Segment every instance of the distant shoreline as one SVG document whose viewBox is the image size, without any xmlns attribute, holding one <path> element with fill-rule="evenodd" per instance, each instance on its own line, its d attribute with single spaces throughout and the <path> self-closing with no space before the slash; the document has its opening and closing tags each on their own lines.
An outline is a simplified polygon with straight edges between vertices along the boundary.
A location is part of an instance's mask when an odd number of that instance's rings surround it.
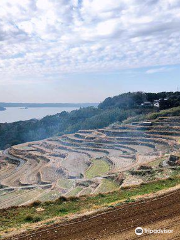
<svg viewBox="0 0 180 240">
<path fill-rule="evenodd" d="M 80 107 L 29 107 L 31 108 L 25 107 L 8 107 L 7 106 L 6 111 L 0 111 L 0 124 L 7 123 L 11 123 L 21 121 L 27 121 L 32 119 L 36 119 L 39 120 L 47 116 L 50 116 L 55 115 L 62 112 L 69 112 L 80 109 Z M 91 107 L 94 108 L 95 110 L 95 107 Z"/>
<path fill-rule="evenodd" d="M 39 108 L 45 107 L 43 108 L 48 107 L 91 107 L 89 106 L 97 107 L 99 103 L 8 103 L 0 102 L 1 109 L 2 108 L 11 107 L 28 108 L 37 108 L 41 107 Z M 6 110 L 5 108 L 4 110 Z"/>
</svg>

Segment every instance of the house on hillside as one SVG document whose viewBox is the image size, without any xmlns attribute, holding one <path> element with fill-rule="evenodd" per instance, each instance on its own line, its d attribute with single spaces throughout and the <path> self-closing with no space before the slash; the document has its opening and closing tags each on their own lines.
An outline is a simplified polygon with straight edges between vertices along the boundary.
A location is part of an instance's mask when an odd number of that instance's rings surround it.
<svg viewBox="0 0 180 240">
<path fill-rule="evenodd" d="M 160 100 L 154 100 L 154 104 L 153 102 L 154 107 L 155 107 L 159 108 L 160 106 Z"/>
<path fill-rule="evenodd" d="M 154 106 L 155 107 L 160 108 L 160 104 L 164 102 L 165 103 L 167 103 L 168 99 L 169 98 L 162 98 L 158 100 L 154 100 L 153 104 Z"/>
<path fill-rule="evenodd" d="M 140 105 L 143 107 L 152 107 L 154 105 L 150 102 L 147 101 L 143 103 Z"/>
</svg>

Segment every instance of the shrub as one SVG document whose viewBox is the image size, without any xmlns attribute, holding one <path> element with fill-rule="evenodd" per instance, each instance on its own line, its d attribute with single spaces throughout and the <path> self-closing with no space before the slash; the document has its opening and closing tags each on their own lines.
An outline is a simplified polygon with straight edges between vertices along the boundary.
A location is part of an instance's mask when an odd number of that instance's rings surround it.
<svg viewBox="0 0 180 240">
<path fill-rule="evenodd" d="M 72 196 L 68 198 L 68 200 L 73 202 L 78 201 L 79 201 L 79 198 L 74 196 Z"/>
<path fill-rule="evenodd" d="M 64 196 L 62 196 L 58 198 L 55 202 L 59 204 L 63 204 L 61 203 L 66 202 L 69 200 Z"/>
<path fill-rule="evenodd" d="M 34 224 L 36 222 L 42 221 L 41 220 L 41 218 L 37 216 L 36 215 L 33 219 Z"/>
<path fill-rule="evenodd" d="M 27 215 L 24 220 L 27 222 L 32 222 L 33 220 L 33 216 L 29 215 Z"/>
<path fill-rule="evenodd" d="M 105 197 L 105 194 L 101 193 L 99 193 L 98 196 L 102 198 Z"/>
<path fill-rule="evenodd" d="M 35 201 L 29 205 L 32 207 L 36 207 L 40 205 L 41 205 L 41 201 L 37 201 L 39 200 Z"/>
<path fill-rule="evenodd" d="M 62 208 L 58 211 L 61 213 L 65 213 L 63 214 L 68 213 L 68 210 L 66 208 Z"/>
<path fill-rule="evenodd" d="M 36 215 L 37 216 L 27 215 L 24 220 L 27 222 L 33 222 L 33 223 L 41 221 L 41 218 L 40 217 Z"/>
<path fill-rule="evenodd" d="M 44 205 L 48 206 L 52 204 L 52 201 L 46 201 L 45 200 Z"/>
<path fill-rule="evenodd" d="M 135 202 L 135 200 L 130 198 L 128 198 L 124 201 L 127 203 Z"/>
</svg>

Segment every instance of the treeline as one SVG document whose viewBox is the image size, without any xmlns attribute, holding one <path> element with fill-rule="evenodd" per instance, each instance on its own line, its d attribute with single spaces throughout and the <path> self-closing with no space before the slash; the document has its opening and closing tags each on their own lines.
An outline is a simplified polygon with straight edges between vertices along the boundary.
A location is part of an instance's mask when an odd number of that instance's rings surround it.
<svg viewBox="0 0 180 240">
<path fill-rule="evenodd" d="M 10 146 L 30 141 L 34 141 L 39 140 L 53 136 L 65 134 L 69 133 L 73 133 L 81 129 L 93 129 L 102 128 L 107 126 L 115 122 L 121 122 L 127 119 L 127 118 L 158 111 L 158 108 L 142 108 L 141 105 L 144 101 L 153 101 L 160 98 L 169 98 L 168 102 L 171 102 L 171 106 L 165 108 L 167 108 L 179 104 L 180 107 L 180 93 L 144 93 L 138 92 L 136 93 L 128 93 L 117 96 L 112 98 L 108 98 L 98 106 L 98 108 L 93 107 L 81 108 L 79 110 L 75 110 L 69 113 L 65 111 L 55 115 L 51 116 L 47 116 L 40 120 L 21 121 L 13 123 L 8 123 L 0 124 L 0 149 L 4 149 Z"/>
<path fill-rule="evenodd" d="M 100 104 L 99 103 L 99 108 L 104 109 L 108 109 L 113 107 L 117 107 L 123 109 L 128 109 L 139 108 L 143 102 L 149 102 L 153 103 L 156 100 L 160 100 L 160 110 L 171 108 L 175 107 L 180 106 L 180 92 L 166 92 L 154 93 L 150 93 L 138 92 L 132 93 L 128 92 L 130 93 L 125 93 L 118 96 L 112 97 L 113 98 L 110 97 L 106 99 Z"/>
</svg>

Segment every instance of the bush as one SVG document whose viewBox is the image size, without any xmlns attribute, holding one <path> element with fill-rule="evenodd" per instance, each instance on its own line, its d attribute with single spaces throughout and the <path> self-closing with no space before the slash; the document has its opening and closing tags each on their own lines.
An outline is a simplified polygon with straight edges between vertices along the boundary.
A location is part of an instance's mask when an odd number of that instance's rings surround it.
<svg viewBox="0 0 180 240">
<path fill-rule="evenodd" d="M 68 210 L 66 208 L 62 208 L 58 211 L 63 214 L 69 213 L 68 212 Z"/>
<path fill-rule="evenodd" d="M 68 198 L 68 200 L 73 202 L 78 201 L 79 201 L 79 198 L 74 196 L 72 196 Z"/>
<path fill-rule="evenodd" d="M 105 194 L 101 193 L 99 193 L 98 196 L 102 198 L 106 196 Z"/>
<path fill-rule="evenodd" d="M 24 220 L 27 222 L 35 222 L 33 223 L 41 221 L 41 218 L 38 216 L 27 215 Z"/>
<path fill-rule="evenodd" d="M 51 205 L 52 203 L 52 201 L 45 201 L 43 204 L 47 206 Z"/>
<path fill-rule="evenodd" d="M 39 200 L 35 201 L 29 205 L 32 207 L 36 207 L 40 205 L 41 205 L 41 201 L 37 201 Z"/>
<path fill-rule="evenodd" d="M 127 203 L 135 202 L 135 200 L 130 198 L 128 198 L 124 201 Z"/>
<path fill-rule="evenodd" d="M 32 222 L 33 220 L 33 216 L 29 215 L 27 215 L 24 220 L 27 222 Z"/>
<path fill-rule="evenodd" d="M 60 197 L 56 200 L 55 201 L 56 203 L 61 204 L 64 202 L 67 202 L 68 200 L 66 197 L 62 196 Z"/>
<path fill-rule="evenodd" d="M 41 218 L 37 216 L 33 218 L 33 222 L 35 223 L 41 221 Z"/>
</svg>

